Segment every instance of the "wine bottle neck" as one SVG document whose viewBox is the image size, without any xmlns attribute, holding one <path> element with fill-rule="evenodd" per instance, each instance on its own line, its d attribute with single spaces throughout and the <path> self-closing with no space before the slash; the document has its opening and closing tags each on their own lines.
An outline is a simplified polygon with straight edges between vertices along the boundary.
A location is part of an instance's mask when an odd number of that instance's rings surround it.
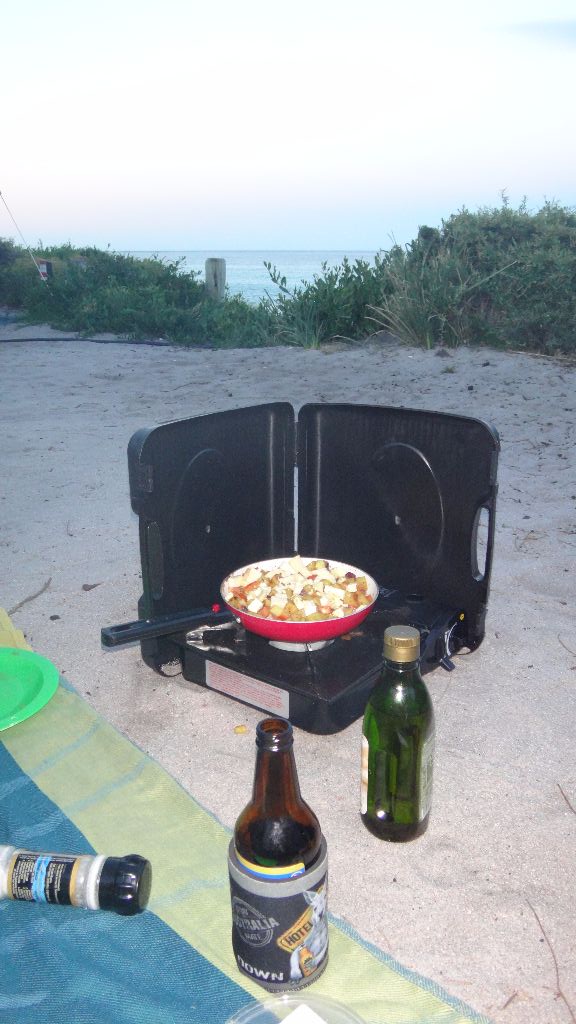
<svg viewBox="0 0 576 1024">
<path fill-rule="evenodd" d="M 402 673 L 419 671 L 420 659 L 408 662 L 396 662 L 388 658 L 384 658 L 384 665 L 385 668 L 397 673 Z"/>
</svg>

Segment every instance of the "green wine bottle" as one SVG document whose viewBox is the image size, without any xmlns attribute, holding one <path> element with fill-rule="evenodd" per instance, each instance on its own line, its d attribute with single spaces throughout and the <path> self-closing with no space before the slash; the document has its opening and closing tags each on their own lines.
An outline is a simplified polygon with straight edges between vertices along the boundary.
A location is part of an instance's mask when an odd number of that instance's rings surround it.
<svg viewBox="0 0 576 1024">
<path fill-rule="evenodd" d="M 368 830 L 379 838 L 394 841 L 406 841 L 421 835 L 428 826 L 431 805 L 434 749 L 434 718 L 432 702 L 419 670 L 420 634 L 416 628 L 404 626 L 387 627 L 384 636 L 384 667 L 366 706 L 363 723 L 362 742 L 361 816 Z"/>
</svg>

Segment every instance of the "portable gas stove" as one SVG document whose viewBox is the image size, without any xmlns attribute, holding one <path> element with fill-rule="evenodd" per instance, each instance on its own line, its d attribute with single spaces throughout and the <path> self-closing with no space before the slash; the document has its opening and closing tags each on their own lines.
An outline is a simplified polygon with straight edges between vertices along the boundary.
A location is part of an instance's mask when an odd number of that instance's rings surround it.
<svg viewBox="0 0 576 1024">
<path fill-rule="evenodd" d="M 423 671 L 454 668 L 452 655 L 463 648 L 474 651 L 483 640 L 493 548 L 499 442 L 497 433 L 481 420 L 441 413 L 353 404 L 305 405 L 297 415 L 289 403 L 273 403 L 197 417 L 138 431 L 129 441 L 128 458 L 132 509 L 138 514 L 143 585 L 137 622 L 102 629 L 102 642 L 109 647 L 140 640 L 143 659 L 155 671 L 172 675 L 175 665 L 185 679 L 289 720 L 312 733 L 333 733 L 360 717 L 382 665 L 383 632 L 387 625 L 410 624 L 421 630 Z M 298 552 L 356 565 L 379 583 L 379 596 L 369 617 L 352 632 L 323 644 L 277 646 L 241 627 L 229 611 L 221 610 L 220 582 L 241 565 Z"/>
</svg>

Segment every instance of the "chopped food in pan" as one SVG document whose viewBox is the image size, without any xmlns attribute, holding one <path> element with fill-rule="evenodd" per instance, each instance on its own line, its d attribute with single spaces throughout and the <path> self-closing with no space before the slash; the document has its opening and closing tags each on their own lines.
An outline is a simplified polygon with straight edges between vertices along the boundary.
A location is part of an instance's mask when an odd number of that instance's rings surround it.
<svg viewBox="0 0 576 1024">
<path fill-rule="evenodd" d="M 263 569 L 255 565 L 231 575 L 224 581 L 223 596 L 230 606 L 242 612 L 280 621 L 299 622 L 311 622 L 343 617 L 356 612 L 372 603 L 366 576 L 324 559 L 317 559 L 306 562 L 298 554 L 272 569 Z"/>
</svg>

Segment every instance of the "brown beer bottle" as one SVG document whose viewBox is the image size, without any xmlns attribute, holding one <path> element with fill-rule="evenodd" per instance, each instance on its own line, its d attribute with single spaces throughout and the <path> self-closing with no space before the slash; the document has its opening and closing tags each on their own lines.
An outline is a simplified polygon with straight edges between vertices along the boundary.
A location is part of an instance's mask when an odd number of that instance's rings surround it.
<svg viewBox="0 0 576 1024">
<path fill-rule="evenodd" d="M 320 851 L 322 835 L 318 819 L 301 796 L 293 751 L 293 732 L 291 723 L 278 717 L 261 720 L 256 729 L 257 753 L 252 798 L 237 819 L 234 832 L 234 841 L 237 858 L 243 868 L 255 877 L 271 881 L 297 877 L 305 872 L 315 861 Z"/>
</svg>

